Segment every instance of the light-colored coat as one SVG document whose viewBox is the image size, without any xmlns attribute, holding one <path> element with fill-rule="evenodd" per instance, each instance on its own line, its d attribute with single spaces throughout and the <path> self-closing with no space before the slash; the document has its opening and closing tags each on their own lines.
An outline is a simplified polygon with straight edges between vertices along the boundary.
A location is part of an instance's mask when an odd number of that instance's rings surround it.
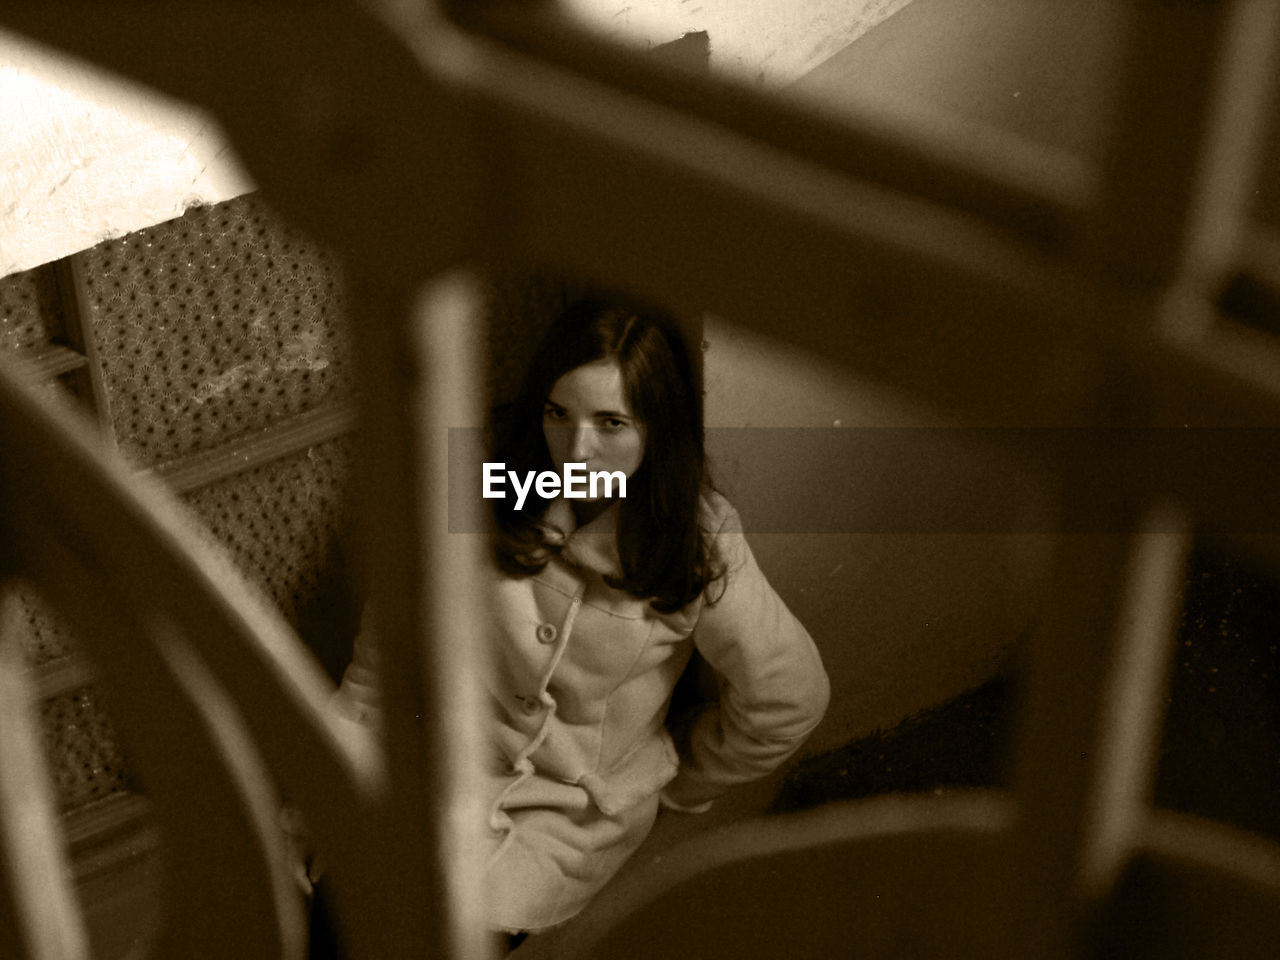
<svg viewBox="0 0 1280 960">
<path fill-rule="evenodd" d="M 823 716 L 829 697 L 829 683 L 813 641 L 761 574 L 743 535 L 736 511 L 717 493 L 702 501 L 700 521 L 726 576 L 677 613 L 660 614 L 646 602 L 607 585 L 603 577 L 620 573 L 616 542 L 616 508 L 577 529 L 567 501 L 554 501 L 543 522 L 562 547 L 540 574 L 518 579 L 493 571 L 489 606 L 492 669 L 486 679 L 495 718 L 489 817 L 494 845 L 489 867 L 492 921 L 508 930 L 536 930 L 564 921 L 578 911 L 640 844 L 653 822 L 660 790 L 674 803 L 695 808 L 733 786 L 767 774 L 792 755 Z M 696 647 L 720 680 L 719 698 L 692 721 L 686 755 L 679 757 L 664 721 L 673 688 Z M 367 717 L 372 707 L 371 658 L 363 639 L 337 698 L 337 708 L 351 718 Z"/>
</svg>

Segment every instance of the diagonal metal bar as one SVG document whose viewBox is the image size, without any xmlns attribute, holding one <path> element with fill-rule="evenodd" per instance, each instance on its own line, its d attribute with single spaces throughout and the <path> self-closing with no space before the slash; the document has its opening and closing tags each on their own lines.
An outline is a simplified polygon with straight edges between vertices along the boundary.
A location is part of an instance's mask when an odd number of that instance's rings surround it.
<svg viewBox="0 0 1280 960">
<path fill-rule="evenodd" d="M 86 426 L 65 410 L 49 408 L 8 375 L 0 376 L 0 429 L 6 440 L 6 458 L 0 462 L 0 484 L 5 494 L 5 542 L 20 563 L 40 568 L 54 586 L 71 575 L 70 557 L 91 567 L 78 590 L 62 584 L 58 598 L 71 614 L 95 597 L 103 610 L 133 611 L 177 624 L 239 708 L 256 745 L 282 788 L 304 809 L 321 850 L 337 871 L 353 874 L 356 926 L 371 911 L 363 897 L 375 898 L 389 882 L 363 854 L 364 836 L 374 826 L 359 815 L 375 806 L 385 784 L 380 756 L 324 720 L 324 704 L 331 689 L 318 667 L 273 610 L 233 569 L 228 560 L 190 530 L 170 495 L 120 462 L 104 464 Z M 80 609 L 77 624 L 85 638 L 102 637 L 98 665 L 113 664 L 145 631 L 121 627 L 105 613 L 96 618 Z"/>
<path fill-rule="evenodd" d="M 785 92 L 767 93 L 711 76 L 671 70 L 642 53 L 606 42 L 557 4 L 499 0 L 444 3 L 449 16 L 466 31 L 498 41 L 502 46 L 539 63 L 729 131 L 749 142 L 783 152 L 839 175 L 940 204 L 993 225 L 1038 249 L 1068 250 L 1076 245 L 1080 220 L 1094 197 L 1095 177 L 1087 161 L 975 123 L 951 117 L 874 109 L 851 91 L 837 110 Z"/>
</svg>

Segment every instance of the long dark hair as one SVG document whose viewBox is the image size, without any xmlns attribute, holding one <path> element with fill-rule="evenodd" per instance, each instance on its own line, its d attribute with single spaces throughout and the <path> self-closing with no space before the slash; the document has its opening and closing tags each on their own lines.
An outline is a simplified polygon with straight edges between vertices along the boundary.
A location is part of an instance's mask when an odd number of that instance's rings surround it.
<svg viewBox="0 0 1280 960">
<path fill-rule="evenodd" d="M 534 355 L 518 400 L 495 415 L 495 458 L 517 472 L 555 470 L 543 434 L 543 411 L 554 384 L 569 371 L 598 360 L 617 361 L 632 410 L 645 427 L 645 447 L 641 464 L 628 482 L 628 496 L 619 501 L 617 542 L 622 576 L 608 579 L 610 585 L 646 600 L 660 613 L 674 612 L 695 599 L 717 575 L 706 538 L 699 524 L 699 499 L 707 482 L 704 456 L 702 398 L 688 346 L 673 315 L 655 306 L 593 295 L 574 302 L 554 322 Z M 547 542 L 537 522 L 549 503 L 531 490 L 522 510 L 516 511 L 511 498 L 494 499 L 496 556 L 504 571 L 517 576 L 540 572 L 556 548 Z"/>
</svg>

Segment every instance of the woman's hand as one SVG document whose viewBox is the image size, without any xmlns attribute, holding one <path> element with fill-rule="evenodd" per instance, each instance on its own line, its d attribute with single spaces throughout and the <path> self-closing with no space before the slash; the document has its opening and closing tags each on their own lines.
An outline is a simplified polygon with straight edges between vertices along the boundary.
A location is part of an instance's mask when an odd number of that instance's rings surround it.
<svg viewBox="0 0 1280 960">
<path fill-rule="evenodd" d="M 313 850 L 311 837 L 300 812 L 289 804 L 281 809 L 279 824 L 288 844 L 293 876 L 305 896 L 310 896 L 314 885 L 323 872 Z"/>
</svg>

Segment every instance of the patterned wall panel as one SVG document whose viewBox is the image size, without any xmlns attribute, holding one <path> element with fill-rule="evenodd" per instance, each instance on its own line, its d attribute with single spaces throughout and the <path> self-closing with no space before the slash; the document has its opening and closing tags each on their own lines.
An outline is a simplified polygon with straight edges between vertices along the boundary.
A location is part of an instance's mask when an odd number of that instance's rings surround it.
<svg viewBox="0 0 1280 960">
<path fill-rule="evenodd" d="M 252 195 L 214 207 L 193 209 L 177 220 L 100 245 L 84 255 L 91 316 L 114 427 L 124 453 L 140 467 L 206 451 L 324 403 L 350 396 L 341 283 L 335 262 L 313 244 L 284 225 Z M 199 491 L 190 502 L 251 575 L 258 578 L 334 673 L 344 665 L 354 627 L 351 600 L 336 534 L 347 459 L 342 443 L 315 446 L 306 454 Z M 71 810 L 129 788 L 128 766 L 113 730 L 91 686 L 46 699 L 40 715 L 62 809 Z M 57 340 L 63 329 L 52 265 L 0 279 L 0 349 L 30 348 Z M 78 651 L 74 636 L 30 593 L 25 593 L 22 643 L 28 664 L 61 675 Z"/>
<path fill-rule="evenodd" d="M 39 708 L 39 718 L 46 749 L 46 761 L 61 810 L 68 811 L 131 789 L 129 766 L 106 711 L 102 708 L 96 687 L 84 684 L 85 674 L 82 668 L 69 674 L 77 688 L 44 699 Z M 54 675 L 67 676 L 66 667 L 78 647 L 70 630 L 32 587 L 23 584 L 16 591 L 19 616 L 17 638 L 29 666 L 36 670 L 37 679 L 50 669 Z"/>
<path fill-rule="evenodd" d="M 0 351 L 37 347 L 56 340 L 62 332 L 62 322 L 53 269 L 47 265 L 0 278 Z"/>
<path fill-rule="evenodd" d="M 337 266 L 323 251 L 281 223 L 259 199 L 249 196 L 213 207 L 193 209 L 177 220 L 102 244 L 83 255 L 92 323 L 115 430 L 123 452 L 139 466 L 150 466 L 205 452 L 330 401 L 350 399 L 355 392 L 348 360 L 342 285 Z M 336 680 L 347 663 L 358 622 L 358 603 L 343 549 L 344 497 L 350 454 L 348 442 L 335 440 L 189 493 L 185 499 L 212 538 L 228 547 L 239 567 L 273 599 Z M 130 788 L 127 760 L 91 687 L 53 697 L 43 704 L 44 731 L 62 805 L 67 811 Z M 489 385 L 499 402 L 515 394 L 531 347 L 576 287 L 561 277 L 498 275 L 489 288 Z M 8 318 L 3 346 L 36 346 L 61 333 L 51 267 L 0 280 L 0 297 Z M 76 642 L 54 616 L 33 599 L 27 601 L 25 651 L 32 666 L 55 666 L 75 654 Z"/>
<path fill-rule="evenodd" d="M 188 495 L 187 502 L 209 537 L 228 548 L 240 569 L 261 586 L 305 640 L 332 677 L 337 678 L 348 661 L 359 614 L 342 548 L 344 511 L 342 506 L 349 463 L 349 444 L 343 439 L 316 445 L 305 452 L 229 478 Z M 129 764 L 93 687 L 86 687 L 44 700 L 41 717 L 49 765 L 61 808 L 69 811 L 131 788 Z M 19 640 L 32 667 L 55 667 L 75 652 L 78 646 L 71 632 L 32 591 L 24 589 L 19 595 L 23 619 Z"/>
<path fill-rule="evenodd" d="M 348 397 L 351 392 L 340 279 L 335 259 L 280 221 L 258 197 L 251 195 L 210 207 L 193 208 L 178 219 L 98 245 L 86 254 L 85 265 L 91 311 L 113 422 L 122 451 L 139 465 L 153 465 L 203 451 L 330 400 Z"/>
<path fill-rule="evenodd" d="M 92 687 L 84 687 L 76 691 L 48 699 L 43 704 L 41 717 L 51 775 L 62 809 L 70 810 L 127 790 L 130 776 L 113 728 Z"/>
<path fill-rule="evenodd" d="M 26 661 L 30 666 L 42 666 L 66 657 L 75 647 L 69 631 L 60 620 L 32 590 L 24 588 L 17 592 L 17 603 L 24 616 L 23 628 L 20 637 Z"/>
<path fill-rule="evenodd" d="M 212 535 L 230 551 L 239 568 L 271 597 L 328 669 L 336 677 L 345 665 L 356 626 L 357 613 L 344 550 L 344 495 L 351 448 L 345 439 L 314 445 L 305 452 L 237 475 L 188 495 L 187 502 Z"/>
</svg>

